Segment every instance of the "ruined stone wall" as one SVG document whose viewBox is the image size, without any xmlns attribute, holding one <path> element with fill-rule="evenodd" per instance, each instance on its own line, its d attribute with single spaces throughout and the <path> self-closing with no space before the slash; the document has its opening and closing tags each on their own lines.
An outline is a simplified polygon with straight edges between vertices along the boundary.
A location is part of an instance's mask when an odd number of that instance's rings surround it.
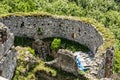
<svg viewBox="0 0 120 80">
<path fill-rule="evenodd" d="M 23 36 L 32 38 L 37 39 L 41 39 L 51 37 L 59 37 L 64 38 L 75 41 L 81 44 L 86 45 L 93 53 L 97 53 L 96 52 L 99 46 L 103 44 L 103 38 L 100 34 L 95 28 L 94 25 L 92 25 L 88 23 L 83 22 L 78 20 L 66 19 L 58 17 L 52 17 L 47 15 L 45 16 L 20 16 L 12 15 L 10 16 L 2 17 L 0 18 L 0 22 L 4 22 L 3 23 L 10 28 L 11 32 L 13 32 L 15 36 Z M 109 50 L 111 51 L 105 50 L 107 51 L 101 51 L 101 54 L 95 54 L 94 61 L 93 66 L 91 67 L 89 75 L 94 76 L 97 78 L 98 78 L 110 77 L 111 73 L 110 75 L 107 73 L 111 72 L 111 70 L 107 70 L 105 69 L 110 69 L 109 65 L 113 66 L 112 65 L 111 62 L 113 62 L 113 56 L 107 57 L 112 50 L 110 48 Z M 1 49 L 4 48 L 1 46 L 6 46 L 11 47 L 11 44 L 0 44 L 1 51 L 9 50 L 9 48 L 6 48 L 5 50 Z M 67 65 L 63 64 L 66 66 L 62 66 L 62 68 L 67 67 L 69 71 L 70 68 Z M 4 53 L 5 52 L 0 53 L 3 55 Z M 72 66 L 70 62 L 71 67 L 76 68 Z M 10 59 L 10 63 L 12 60 L 13 59 Z M 64 56 L 62 55 L 61 55 L 58 57 L 60 58 L 60 56 Z M 60 59 L 60 62 L 62 60 L 64 59 Z M 13 56 L 10 57 L 14 57 L 14 54 Z M 110 60 L 110 61 L 108 60 L 109 58 Z M 105 63 L 109 62 L 108 63 L 108 64 Z M 11 43 L 10 41 L 9 43 Z M 4 65 L 3 63 L 2 65 Z M 72 72 L 74 72 L 73 70 Z M 93 80 L 92 78 L 91 80 Z"/>
<path fill-rule="evenodd" d="M 16 51 L 13 49 L 14 45 L 13 47 L 14 43 L 14 37 L 13 33 L 10 33 L 10 30 L 1 23 L 0 24 L 0 76 L 7 78 L 7 79 L 11 80 L 13 76 L 15 67 L 16 67 Z"/>
<path fill-rule="evenodd" d="M 80 43 L 81 44 L 88 46 L 89 49 L 94 53 L 96 52 L 98 47 L 103 43 L 103 41 L 102 37 L 98 32 L 93 26 L 93 25 L 87 23 L 81 22 L 83 21 L 72 20 L 54 17 L 46 16 L 17 16 L 13 15 L 15 16 L 9 16 L 1 18 L 0 17 L 0 22 L 3 22 L 7 27 L 8 25 L 10 29 L 15 35 L 16 36 L 23 36 L 32 37 L 32 39 L 35 35 L 35 39 L 39 38 L 40 39 L 51 37 L 60 37 L 75 41 Z M 42 32 L 42 34 L 38 34 L 41 32 Z"/>
<path fill-rule="evenodd" d="M 65 71 L 72 73 L 75 75 L 78 75 L 78 69 L 77 64 L 75 60 L 75 57 L 74 57 L 72 52 L 65 50 L 60 49 L 57 54 L 58 54 L 57 57 L 57 59 L 56 66 L 60 68 Z"/>
<path fill-rule="evenodd" d="M 89 80 L 95 80 L 97 77 L 97 79 L 106 78 L 104 77 L 108 78 L 112 78 L 112 75 L 113 71 L 112 73 L 113 64 L 113 60 L 114 52 L 113 48 L 109 48 L 111 49 L 107 49 L 102 57 L 100 57 L 97 59 L 93 58 L 95 59 L 91 60 L 91 65 L 88 64 L 88 61 L 86 62 L 88 65 L 90 70 L 89 69 L 89 73 L 84 72 L 86 73 L 84 73 L 85 77 L 89 78 Z M 69 72 L 77 76 L 81 75 L 79 74 L 79 70 L 77 66 L 77 62 L 76 62 L 74 53 L 71 51 L 70 51 L 63 49 L 59 49 L 57 53 L 55 54 L 58 54 L 56 58 L 52 61 L 44 63 L 47 65 L 53 66 L 59 68 L 64 71 Z M 85 53 L 80 54 L 83 55 L 85 56 L 83 57 L 85 59 L 89 57 L 90 56 L 86 56 L 84 55 L 88 55 Z"/>
<path fill-rule="evenodd" d="M 105 77 L 110 78 L 108 77 L 112 77 L 113 71 L 112 72 L 113 68 L 113 61 L 114 57 L 113 59 L 114 55 L 114 48 L 112 47 L 106 50 L 105 59 Z"/>
</svg>

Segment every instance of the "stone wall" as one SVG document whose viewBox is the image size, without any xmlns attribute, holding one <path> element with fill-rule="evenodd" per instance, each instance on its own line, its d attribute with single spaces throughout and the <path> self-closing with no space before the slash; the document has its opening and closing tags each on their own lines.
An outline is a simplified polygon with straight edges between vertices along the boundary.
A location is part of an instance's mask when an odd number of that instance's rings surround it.
<svg viewBox="0 0 120 80">
<path fill-rule="evenodd" d="M 106 53 L 105 56 L 106 54 L 105 63 L 105 77 L 110 78 L 108 77 L 112 77 L 113 71 L 112 72 L 113 68 L 113 62 L 114 52 L 114 48 L 113 47 L 108 49 L 107 49 Z"/>
<path fill-rule="evenodd" d="M 10 33 L 10 30 L 5 26 L 1 23 L 0 24 L 0 37 L 1 35 L 0 40 L 1 40 L 0 43 L 0 76 L 4 77 L 10 80 L 11 80 L 14 73 L 14 70 L 16 66 L 16 51 L 13 49 L 14 45 L 13 47 L 14 41 L 14 37 L 13 33 Z"/>
<path fill-rule="evenodd" d="M 103 44 L 103 40 L 102 37 L 94 27 L 95 26 L 88 23 L 85 23 L 81 21 L 65 19 L 56 17 L 46 16 L 17 16 L 13 15 L 15 16 L 9 16 L 1 18 L 0 17 L 0 22 L 3 22 L 7 27 L 8 25 L 10 29 L 15 35 L 16 36 L 24 36 L 31 37 L 37 39 L 37 38 L 41 39 L 51 37 L 60 37 L 75 41 L 80 43 L 81 44 L 88 46 L 89 49 L 94 53 L 95 53 L 100 45 Z"/>
<path fill-rule="evenodd" d="M 59 49 L 57 53 L 56 52 L 57 56 L 53 61 L 47 62 L 46 63 L 47 65 L 51 65 L 58 68 L 62 70 L 73 74 L 77 76 L 78 76 L 78 69 L 77 64 L 75 60 L 75 57 L 72 52 L 67 50 L 61 49 Z"/>
<path fill-rule="evenodd" d="M 86 73 L 84 73 L 85 77 L 89 78 L 89 80 L 99 79 L 107 77 L 105 78 L 112 78 L 112 74 L 113 60 L 113 53 L 114 53 L 112 48 L 110 49 L 109 49 L 106 51 L 105 52 L 103 56 L 96 59 L 94 57 L 91 61 L 89 66 L 88 64 L 90 70 L 89 69 L 89 73 L 84 72 Z M 81 75 L 79 74 L 79 70 L 77 66 L 77 61 L 76 63 L 75 56 L 76 56 L 75 53 L 74 53 L 71 51 L 70 51 L 63 49 L 59 49 L 57 53 L 56 53 L 57 55 L 55 59 L 49 62 L 44 63 L 47 65 L 53 66 L 59 68 L 64 71 L 69 72 L 77 76 Z M 85 55 L 89 55 L 85 53 L 82 53 L 80 56 L 84 55 L 84 60 L 86 58 L 90 58 L 89 56 L 85 56 Z M 85 63 L 89 64 L 87 62 Z"/>
</svg>

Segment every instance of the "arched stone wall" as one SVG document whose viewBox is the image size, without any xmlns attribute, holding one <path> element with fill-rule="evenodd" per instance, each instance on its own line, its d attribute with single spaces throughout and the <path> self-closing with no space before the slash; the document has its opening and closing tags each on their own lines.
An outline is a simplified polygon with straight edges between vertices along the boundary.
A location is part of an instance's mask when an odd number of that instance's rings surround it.
<svg viewBox="0 0 120 80">
<path fill-rule="evenodd" d="M 95 26 L 81 21 L 66 19 L 61 18 L 57 17 L 53 17 L 46 15 L 48 16 L 20 16 L 14 15 L 12 16 L 8 16 L 0 18 L 0 22 L 2 22 L 7 26 L 10 28 L 11 32 L 13 32 L 15 36 L 25 36 L 37 39 L 37 38 L 41 39 L 49 37 L 59 37 L 64 38 L 75 41 L 81 44 L 85 45 L 94 53 L 95 53 L 100 45 L 103 44 L 103 39 L 102 37 L 94 27 Z M 42 32 L 42 34 L 39 34 L 40 29 Z"/>
</svg>

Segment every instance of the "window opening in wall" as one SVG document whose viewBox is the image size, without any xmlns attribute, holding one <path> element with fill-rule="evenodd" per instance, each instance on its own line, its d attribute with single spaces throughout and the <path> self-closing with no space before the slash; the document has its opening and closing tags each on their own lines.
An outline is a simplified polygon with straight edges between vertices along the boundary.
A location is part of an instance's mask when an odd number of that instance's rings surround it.
<svg viewBox="0 0 120 80">
<path fill-rule="evenodd" d="M 50 25 L 50 23 L 47 24 Z"/>
<path fill-rule="evenodd" d="M 4 43 L 7 39 L 7 35 L 5 30 L 4 32 L 0 32 L 0 42 Z"/>
<path fill-rule="evenodd" d="M 45 24 L 40 24 L 43 26 Z"/>
<path fill-rule="evenodd" d="M 80 27 L 78 31 L 80 32 L 80 30 L 81 32 Z"/>
<path fill-rule="evenodd" d="M 84 32 L 85 35 L 88 33 Z"/>
<path fill-rule="evenodd" d="M 23 21 L 20 27 L 22 27 L 20 28 L 24 27 L 24 23 Z"/>
<path fill-rule="evenodd" d="M 59 27 L 63 26 L 61 25 L 63 24 L 59 24 Z"/>
<path fill-rule="evenodd" d="M 93 36 L 90 37 L 93 38 Z"/>
<path fill-rule="evenodd" d="M 0 32 L 0 42 L 2 42 L 2 38 L 3 34 L 4 33 Z"/>
<path fill-rule="evenodd" d="M 74 30 L 74 28 L 71 29 Z"/>
<path fill-rule="evenodd" d="M 36 25 L 37 24 L 33 24 L 34 28 Z"/>
</svg>

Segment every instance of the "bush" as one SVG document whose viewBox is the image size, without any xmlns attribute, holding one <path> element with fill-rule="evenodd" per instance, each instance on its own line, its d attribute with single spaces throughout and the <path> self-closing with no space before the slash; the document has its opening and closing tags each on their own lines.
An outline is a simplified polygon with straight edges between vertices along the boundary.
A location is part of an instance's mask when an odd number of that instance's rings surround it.
<svg viewBox="0 0 120 80">
<path fill-rule="evenodd" d="M 114 63 L 114 70 L 115 72 L 120 74 L 120 41 L 118 40 L 116 40 L 116 46 L 115 50 Z"/>
<path fill-rule="evenodd" d="M 0 14 L 8 13 L 11 9 L 11 7 L 5 4 L 5 5 L 0 3 Z"/>
<path fill-rule="evenodd" d="M 51 46 L 51 49 L 58 49 L 59 48 L 61 43 L 61 39 L 55 38 L 54 37 L 54 41 L 53 39 Z"/>
</svg>

